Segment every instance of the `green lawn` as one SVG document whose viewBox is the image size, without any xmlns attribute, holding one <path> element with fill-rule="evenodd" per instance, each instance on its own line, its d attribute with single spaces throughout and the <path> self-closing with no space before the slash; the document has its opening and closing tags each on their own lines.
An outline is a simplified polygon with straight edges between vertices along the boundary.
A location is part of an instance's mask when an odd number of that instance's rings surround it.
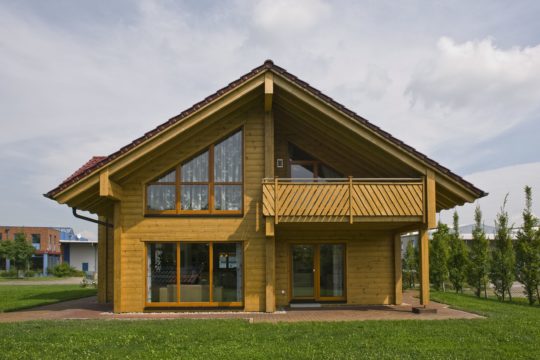
<svg viewBox="0 0 540 360">
<path fill-rule="evenodd" d="M 35 277 L 16 278 L 12 278 L 0 277 L 0 282 L 17 281 L 44 281 L 44 282 L 53 280 L 57 280 L 61 279 L 61 278 L 53 276 L 37 276 Z"/>
<path fill-rule="evenodd" d="M 0 312 L 13 311 L 36 306 L 54 303 L 62 301 L 95 295 L 97 290 L 93 288 L 82 288 L 78 285 L 42 285 L 0 285 Z"/>
<path fill-rule="evenodd" d="M 435 293 L 433 297 L 460 308 L 467 309 L 488 316 L 488 319 L 435 321 L 368 321 L 362 322 L 251 324 L 237 320 L 165 320 L 117 321 L 92 320 L 48 321 L 7 324 L 0 324 L 0 349 L 6 358 L 70 359 L 74 358 L 185 359 L 265 359 L 270 358 L 285 359 L 348 359 L 361 358 L 446 359 L 450 358 L 477 359 L 540 359 L 540 308 L 517 304 L 501 303 L 491 300 L 478 300 L 469 296 Z"/>
</svg>

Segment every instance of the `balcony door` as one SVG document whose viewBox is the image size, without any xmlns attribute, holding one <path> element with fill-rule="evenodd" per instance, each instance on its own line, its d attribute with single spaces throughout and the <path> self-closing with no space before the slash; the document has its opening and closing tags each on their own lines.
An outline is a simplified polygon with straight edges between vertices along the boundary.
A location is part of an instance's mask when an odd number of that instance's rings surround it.
<svg viewBox="0 0 540 360">
<path fill-rule="evenodd" d="M 293 244 L 291 248 L 291 300 L 336 301 L 345 300 L 345 244 Z"/>
</svg>

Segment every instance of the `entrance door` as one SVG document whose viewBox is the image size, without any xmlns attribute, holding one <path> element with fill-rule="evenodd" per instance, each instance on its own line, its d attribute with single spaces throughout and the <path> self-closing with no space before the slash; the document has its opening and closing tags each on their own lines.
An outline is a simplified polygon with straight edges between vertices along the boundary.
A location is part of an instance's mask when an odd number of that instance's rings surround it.
<svg viewBox="0 0 540 360">
<path fill-rule="evenodd" d="M 291 280 L 292 300 L 336 301 L 345 299 L 345 248 L 344 244 L 293 244 L 291 250 Z"/>
</svg>

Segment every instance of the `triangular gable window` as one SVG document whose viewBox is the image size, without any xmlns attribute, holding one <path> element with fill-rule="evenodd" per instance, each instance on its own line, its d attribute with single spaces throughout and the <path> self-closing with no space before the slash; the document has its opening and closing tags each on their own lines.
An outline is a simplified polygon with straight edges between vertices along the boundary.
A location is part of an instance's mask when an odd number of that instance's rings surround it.
<svg viewBox="0 0 540 360">
<path fill-rule="evenodd" d="M 220 141 L 211 145 L 206 149 L 176 167 L 165 175 L 147 184 L 146 199 L 146 212 L 150 214 L 229 214 L 233 213 L 241 214 L 243 206 L 243 140 L 242 129 Z"/>
</svg>

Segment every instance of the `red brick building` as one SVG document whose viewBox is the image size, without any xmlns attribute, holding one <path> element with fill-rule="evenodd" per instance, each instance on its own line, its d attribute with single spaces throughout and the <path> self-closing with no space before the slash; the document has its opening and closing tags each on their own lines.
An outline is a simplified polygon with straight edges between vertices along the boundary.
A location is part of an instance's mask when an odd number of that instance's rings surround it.
<svg viewBox="0 0 540 360">
<path fill-rule="evenodd" d="M 0 241 L 15 239 L 16 234 L 24 234 L 27 241 L 33 245 L 36 250 L 31 262 L 31 269 L 37 271 L 41 271 L 45 274 L 53 267 L 61 262 L 60 231 L 54 228 L 46 227 L 7 226 L 0 226 Z M 0 263 L 0 269 L 9 269 L 10 265 L 8 260 L 2 259 Z"/>
</svg>

